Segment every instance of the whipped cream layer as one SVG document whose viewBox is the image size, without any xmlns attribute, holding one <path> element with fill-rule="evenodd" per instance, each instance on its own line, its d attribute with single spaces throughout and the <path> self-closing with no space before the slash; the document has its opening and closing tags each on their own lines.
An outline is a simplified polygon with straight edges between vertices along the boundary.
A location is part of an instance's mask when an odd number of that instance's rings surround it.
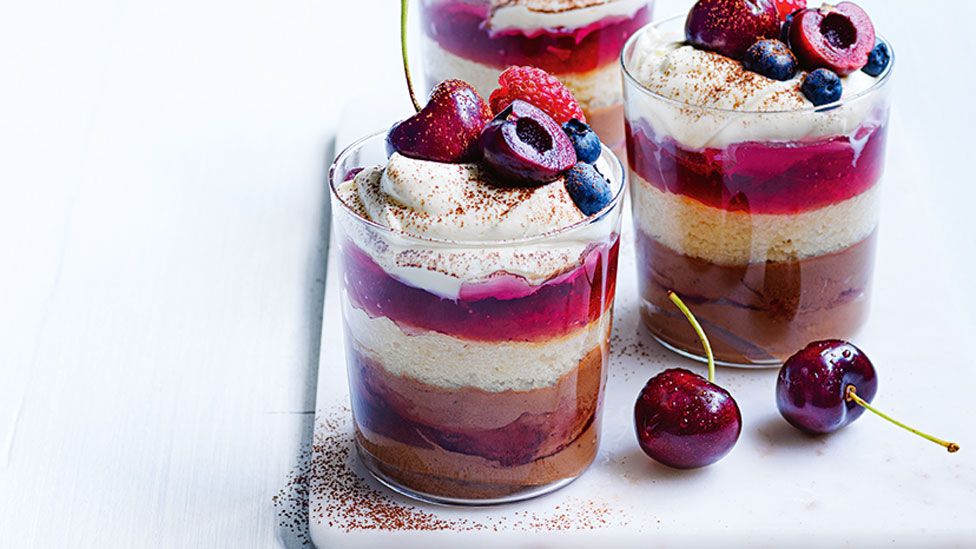
<svg viewBox="0 0 976 549">
<path fill-rule="evenodd" d="M 463 284 L 483 281 L 501 272 L 520 277 L 533 286 L 583 264 L 594 247 L 610 247 L 617 238 L 619 215 L 607 215 L 588 223 L 569 196 L 562 179 L 535 188 L 497 187 L 484 182 L 485 174 L 477 164 L 452 164 L 413 159 L 394 153 L 385 167 L 365 168 L 354 179 L 340 184 L 336 192 L 352 214 L 335 215 L 335 220 L 351 243 L 365 252 L 389 274 L 406 283 L 449 299 L 458 299 Z M 616 196 L 624 182 L 619 163 L 611 166 L 612 155 L 603 154 L 595 166 L 610 180 L 612 193 Z M 391 229 L 391 233 L 382 233 L 359 221 L 359 216 Z M 450 240 L 448 244 L 423 239 Z"/>
<path fill-rule="evenodd" d="M 659 190 L 637 174 L 631 173 L 631 194 L 636 228 L 674 251 L 721 265 L 739 265 L 769 262 L 781 263 L 790 262 L 843 249 L 867 237 L 877 227 L 880 207 L 880 185 L 876 184 L 866 191 L 846 200 L 819 209 L 790 215 L 760 214 L 715 208 L 685 196 Z"/>
<path fill-rule="evenodd" d="M 722 148 L 732 143 L 748 141 L 796 141 L 832 135 L 851 135 L 867 121 L 882 122 L 887 115 L 885 92 L 867 94 L 831 110 L 815 112 L 811 110 L 814 106 L 799 89 L 807 72 L 800 71 L 789 81 L 777 81 L 743 68 L 741 63 L 717 53 L 698 49 L 683 43 L 683 35 L 662 33 L 654 27 L 640 31 L 627 66 L 630 75 L 643 87 L 676 103 L 645 93 L 627 81 L 626 113 L 629 120 L 645 119 L 659 134 L 670 136 L 689 149 Z M 842 78 L 843 98 L 849 98 L 870 89 L 880 79 L 859 71 Z"/>
<path fill-rule="evenodd" d="M 489 97 L 492 91 L 499 87 L 498 80 L 502 70 L 488 65 L 460 57 L 446 50 L 425 34 L 423 38 L 424 66 L 428 87 L 432 89 L 438 83 L 444 80 L 454 78 L 463 80 L 471 85 L 484 97 Z M 619 104 L 623 101 L 620 63 L 614 61 L 587 72 L 553 74 L 571 91 L 585 112 Z"/>
<path fill-rule="evenodd" d="M 578 366 L 580 361 L 594 349 L 607 344 L 613 311 L 608 309 L 599 319 L 562 338 L 551 339 L 544 342 L 475 342 L 436 332 L 409 330 L 408 334 L 386 317 L 371 318 L 363 311 L 346 303 L 344 317 L 347 323 L 346 336 L 353 339 L 361 352 L 393 374 L 399 376 L 407 376 L 428 385 L 445 389 L 457 389 L 463 387 L 475 387 L 488 392 L 513 391 L 528 391 L 554 385 L 566 374 Z"/>
<path fill-rule="evenodd" d="M 487 183 L 487 176 L 479 163 L 460 164 L 435 162 L 409 158 L 394 152 L 385 168 L 375 167 L 365 169 L 352 181 L 339 187 L 339 194 L 351 208 L 372 221 L 398 231 L 417 236 L 443 240 L 482 241 L 508 240 L 535 236 L 582 221 L 584 217 L 570 197 L 561 179 L 536 187 L 500 187 Z"/>
</svg>

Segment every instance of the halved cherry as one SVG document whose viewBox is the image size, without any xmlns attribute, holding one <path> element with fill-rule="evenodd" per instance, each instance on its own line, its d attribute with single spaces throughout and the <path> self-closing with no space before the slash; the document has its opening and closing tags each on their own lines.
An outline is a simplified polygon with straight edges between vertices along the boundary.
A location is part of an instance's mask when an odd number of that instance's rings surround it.
<svg viewBox="0 0 976 549">
<path fill-rule="evenodd" d="M 842 2 L 834 6 L 827 5 L 814 9 L 806 9 L 796 14 L 792 19 L 789 36 L 790 44 L 801 66 L 808 69 L 826 68 L 843 77 L 860 69 L 868 62 L 868 57 L 875 44 L 875 32 L 872 22 L 864 10 L 852 2 Z"/>
</svg>

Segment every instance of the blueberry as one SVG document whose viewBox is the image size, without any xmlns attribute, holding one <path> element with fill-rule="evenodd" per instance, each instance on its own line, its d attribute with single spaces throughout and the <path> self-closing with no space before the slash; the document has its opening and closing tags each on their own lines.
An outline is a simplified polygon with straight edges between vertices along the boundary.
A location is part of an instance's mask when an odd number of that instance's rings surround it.
<svg viewBox="0 0 976 549">
<path fill-rule="evenodd" d="M 746 69 L 763 75 L 773 79 L 782 81 L 791 79 L 796 74 L 797 61 L 793 53 L 783 42 L 773 39 L 759 40 L 747 49 L 743 59 L 743 64 Z"/>
<path fill-rule="evenodd" d="M 575 204 L 583 214 L 589 216 L 598 212 L 608 205 L 612 198 L 609 181 L 592 165 L 584 162 L 579 162 L 565 174 L 565 186 Z"/>
<path fill-rule="evenodd" d="M 780 36 L 779 40 L 785 44 L 789 45 L 790 26 L 795 15 L 804 10 L 799 9 L 787 15 L 781 26 Z"/>
<path fill-rule="evenodd" d="M 834 102 L 840 99 L 842 95 L 842 84 L 837 74 L 827 69 L 819 68 L 809 73 L 805 78 L 801 86 L 801 91 L 814 105 L 818 106 Z"/>
<path fill-rule="evenodd" d="M 860 70 L 872 76 L 879 76 L 885 69 L 890 61 L 890 52 L 886 42 L 878 41 L 873 50 L 869 53 L 867 64 Z"/>
<path fill-rule="evenodd" d="M 602 152 L 600 141 L 596 133 L 586 124 L 575 118 L 574 118 L 562 124 L 562 128 L 570 139 L 572 143 L 579 161 L 592 164 L 598 159 Z"/>
</svg>

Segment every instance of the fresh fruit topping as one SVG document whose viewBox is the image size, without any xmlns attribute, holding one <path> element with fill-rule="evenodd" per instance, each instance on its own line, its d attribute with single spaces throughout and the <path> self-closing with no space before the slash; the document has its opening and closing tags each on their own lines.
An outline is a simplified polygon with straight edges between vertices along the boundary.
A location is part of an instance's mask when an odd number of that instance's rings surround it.
<svg viewBox="0 0 976 549">
<path fill-rule="evenodd" d="M 588 125 L 578 119 L 574 118 L 562 124 L 562 128 L 572 142 L 578 161 L 592 164 L 599 158 L 602 152 L 601 144 L 598 136 Z"/>
<path fill-rule="evenodd" d="M 833 7 L 827 4 L 818 9 L 805 9 L 794 17 L 790 26 L 790 44 L 801 66 L 808 69 L 827 68 L 841 76 L 845 76 L 864 67 L 875 42 L 875 32 L 871 20 L 863 9 L 851 2 L 842 2 Z"/>
<path fill-rule="evenodd" d="M 747 49 L 758 40 L 778 37 L 780 29 L 779 14 L 773 0 L 698 0 L 690 10 L 685 23 L 685 35 L 688 42 L 698 48 L 715 51 L 733 59 L 741 59 Z"/>
<path fill-rule="evenodd" d="M 780 21 L 785 21 L 789 15 L 790 15 L 807 7 L 807 0 L 775 0 L 776 7 L 778 12 Z"/>
<path fill-rule="evenodd" d="M 765 39 L 757 42 L 748 48 L 743 59 L 743 64 L 746 69 L 763 75 L 776 80 L 783 81 L 791 79 L 796 74 L 796 59 L 788 47 L 780 41 L 775 39 Z"/>
<path fill-rule="evenodd" d="M 568 171 L 564 176 L 566 188 L 575 205 L 584 215 L 589 216 L 596 214 L 609 204 L 612 199 L 612 194 L 609 181 L 591 164 L 583 162 L 579 162 Z"/>
<path fill-rule="evenodd" d="M 520 99 L 540 108 L 560 124 L 575 118 L 585 122 L 585 118 L 578 102 L 569 90 L 557 79 L 545 71 L 534 67 L 523 67 L 513 66 L 506 69 L 499 77 L 499 87 L 490 94 L 489 101 L 492 111 L 497 115 L 515 100 Z"/>
<path fill-rule="evenodd" d="M 726 455 L 735 444 L 741 431 L 741 414 L 736 402 L 728 392 L 714 384 L 714 360 L 708 340 L 698 322 L 677 295 L 669 291 L 668 295 L 692 324 L 703 343 L 709 362 L 709 380 L 685 369 L 675 368 L 666 370 L 650 379 L 640 393 L 635 406 L 635 421 L 638 440 L 641 448 L 648 456 L 666 465 L 682 469 L 697 468 L 712 464 Z"/>
<path fill-rule="evenodd" d="M 879 40 L 869 55 L 867 63 L 861 70 L 866 73 L 872 76 L 879 76 L 886 68 L 890 61 L 890 52 L 886 43 Z"/>
<path fill-rule="evenodd" d="M 544 110 L 517 98 L 485 126 L 480 138 L 485 163 L 491 172 L 502 179 L 498 184 L 521 186 L 535 186 L 551 181 L 578 162 L 572 143 L 560 126 Z"/>
<path fill-rule="evenodd" d="M 781 367 L 776 384 L 776 400 L 779 411 L 792 426 L 811 434 L 827 434 L 842 428 L 859 417 L 865 408 L 898 425 L 946 448 L 950 453 L 958 451 L 958 445 L 920 432 L 892 419 L 878 411 L 869 404 L 877 392 L 877 375 L 872 363 L 862 351 L 850 343 L 840 340 L 824 340 L 811 343 L 790 357 Z"/>
<path fill-rule="evenodd" d="M 813 71 L 806 75 L 801 85 L 801 92 L 816 106 L 818 106 L 837 101 L 842 97 L 842 84 L 838 75 L 827 69 L 820 68 Z"/>
<path fill-rule="evenodd" d="M 388 147 L 405 156 L 419 159 L 442 162 L 471 162 L 480 159 L 481 151 L 478 142 L 482 130 L 492 117 L 488 105 L 473 87 L 460 80 L 447 80 L 442 82 L 433 90 L 426 106 L 413 116 L 393 126 L 387 136 Z"/>
</svg>

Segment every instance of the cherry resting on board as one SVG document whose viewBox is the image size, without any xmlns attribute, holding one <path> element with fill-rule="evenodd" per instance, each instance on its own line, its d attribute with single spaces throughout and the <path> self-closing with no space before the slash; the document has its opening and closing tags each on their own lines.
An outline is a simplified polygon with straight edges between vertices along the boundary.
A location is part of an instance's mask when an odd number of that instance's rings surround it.
<svg viewBox="0 0 976 549">
<path fill-rule="evenodd" d="M 958 451 L 959 446 L 917 431 L 879 412 L 868 404 L 877 393 L 877 376 L 872 363 L 862 351 L 850 343 L 840 340 L 824 340 L 811 343 L 790 357 L 784 364 L 779 373 L 776 386 L 776 401 L 781 414 L 794 427 L 811 434 L 826 434 L 844 427 L 859 417 L 865 408 L 898 425 L 946 448 L 951 453 Z"/>
<path fill-rule="evenodd" d="M 681 469 L 697 468 L 712 464 L 726 455 L 735 444 L 741 431 L 741 413 L 733 397 L 724 389 L 714 384 L 714 364 L 708 340 L 700 326 L 688 309 L 672 291 L 668 295 L 693 325 L 701 338 L 709 361 L 709 379 L 684 369 L 674 368 L 663 371 L 649 380 L 639 395 L 635 408 L 635 419 L 638 441 L 643 451 L 652 458 L 666 465 Z"/>
</svg>

